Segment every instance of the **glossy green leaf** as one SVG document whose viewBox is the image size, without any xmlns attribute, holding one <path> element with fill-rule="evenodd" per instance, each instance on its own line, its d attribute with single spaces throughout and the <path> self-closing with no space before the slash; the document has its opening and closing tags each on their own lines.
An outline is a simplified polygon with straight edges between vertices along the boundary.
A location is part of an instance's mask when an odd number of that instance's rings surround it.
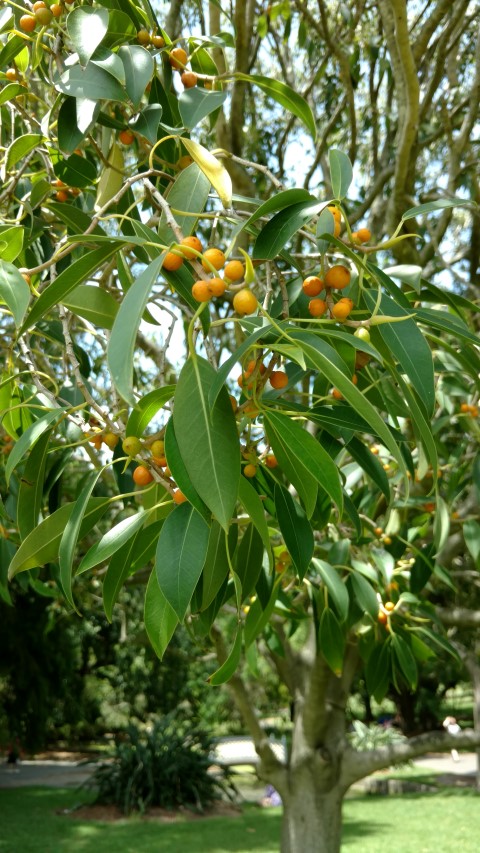
<svg viewBox="0 0 480 853">
<path fill-rule="evenodd" d="M 326 587 L 337 612 L 338 617 L 342 622 L 345 621 L 348 615 L 349 603 L 349 595 L 345 584 L 342 580 L 338 571 L 328 563 L 317 558 L 313 558 L 312 562 L 315 569 L 320 575 Z"/>
<path fill-rule="evenodd" d="M 456 339 L 461 338 L 478 347 L 478 338 L 459 317 L 441 310 L 425 308 L 421 308 L 414 311 L 417 321 L 432 328 L 434 328 L 452 335 Z"/>
<path fill-rule="evenodd" d="M 134 105 L 138 106 L 143 95 L 152 76 L 154 69 L 154 62 L 152 56 L 145 48 L 139 45 L 122 45 L 118 51 L 118 55 L 122 60 L 125 71 L 126 89 L 129 96 Z"/>
<path fill-rule="evenodd" d="M 282 579 L 278 578 L 273 586 L 268 604 L 263 607 L 259 596 L 252 604 L 246 618 L 244 631 L 245 641 L 245 648 L 248 648 L 251 644 L 264 629 L 270 619 L 276 604 L 278 593 Z"/>
<path fill-rule="evenodd" d="M 329 151 L 329 164 L 331 181 L 333 194 L 336 199 L 341 200 L 346 196 L 353 178 L 353 172 L 351 163 L 347 155 L 340 150 L 331 148 Z"/>
<path fill-rule="evenodd" d="M 242 585 L 242 600 L 245 600 L 254 590 L 262 568 L 264 549 L 262 539 L 254 524 L 252 523 L 246 527 L 238 548 L 236 561 L 237 573 Z"/>
<path fill-rule="evenodd" d="M 329 243 L 320 236 L 326 233 L 333 235 L 335 227 L 335 218 L 327 206 L 321 212 L 318 218 L 316 227 L 317 247 L 319 253 L 323 254 L 329 249 Z"/>
<path fill-rule="evenodd" d="M 151 104 L 144 107 L 129 123 L 129 127 L 138 134 L 145 137 L 149 141 L 152 146 L 157 140 L 158 128 L 162 115 L 163 109 L 161 105 L 157 104 Z"/>
<path fill-rule="evenodd" d="M 275 506 L 279 527 L 287 548 L 300 578 L 304 577 L 313 555 L 314 547 L 313 531 L 300 505 L 293 499 L 288 490 L 276 483 L 274 495 Z"/>
<path fill-rule="evenodd" d="M 73 313 L 87 320 L 98 328 L 111 329 L 117 315 L 119 306 L 111 294 L 99 287 L 88 285 L 79 285 L 62 303 Z"/>
<path fill-rule="evenodd" d="M 21 544 L 12 561 L 9 568 L 9 579 L 19 573 L 57 560 L 59 545 L 67 523 L 76 504 L 72 502 L 61 507 L 41 522 L 27 537 Z M 110 506 L 109 500 L 98 498 L 91 498 L 85 511 L 78 538 L 81 539 L 98 521 Z"/>
<path fill-rule="evenodd" d="M 226 91 L 210 91 L 195 86 L 189 89 L 185 89 L 178 98 L 178 104 L 180 113 L 184 126 L 191 130 L 204 118 L 209 115 L 223 105 L 228 95 Z"/>
<path fill-rule="evenodd" d="M 137 332 L 153 286 L 157 280 L 162 264 L 164 255 L 154 259 L 136 280 L 124 298 L 113 326 L 107 350 L 107 360 L 114 384 L 122 397 L 134 407 L 136 402 L 132 391 L 133 369 L 133 359 Z"/>
<path fill-rule="evenodd" d="M 434 514 L 434 542 L 437 553 L 441 551 L 445 545 L 448 539 L 450 530 L 450 510 L 448 505 L 438 493 L 436 499 L 436 504 Z M 480 539 L 479 541 L 479 550 L 480 548 Z M 478 531 L 480 534 L 480 526 Z"/>
<path fill-rule="evenodd" d="M 321 615 L 319 633 L 319 648 L 328 665 L 337 676 L 341 675 L 343 667 L 343 660 L 345 648 L 345 636 L 333 611 L 329 607 L 325 607 Z"/>
<path fill-rule="evenodd" d="M 78 285 L 83 283 L 118 251 L 118 243 L 109 243 L 87 253 L 71 264 L 56 277 L 42 293 L 33 305 L 20 331 L 22 333 L 35 324 L 55 305 L 62 302 Z"/>
<path fill-rule="evenodd" d="M 209 393 L 209 405 L 213 406 L 231 371 L 249 350 L 256 341 L 267 336 L 272 327 L 268 326 L 261 327 L 251 334 L 247 338 L 221 366 L 217 371 Z"/>
<path fill-rule="evenodd" d="M 207 507 L 200 497 L 193 485 L 184 462 L 181 455 L 176 436 L 173 418 L 169 418 L 164 436 L 165 442 L 165 454 L 172 477 L 180 490 L 181 490 L 189 501 L 209 524 L 211 520 L 211 514 Z"/>
<path fill-rule="evenodd" d="M 422 274 L 422 267 L 410 264 L 399 264 L 384 269 L 384 273 L 401 281 L 406 284 L 410 285 L 418 294 L 420 291 L 420 286 Z"/>
<path fill-rule="evenodd" d="M 245 477 L 240 477 L 239 484 L 239 499 L 250 518 L 260 534 L 265 550 L 268 555 L 271 568 L 273 564 L 272 552 L 267 521 L 266 519 L 264 506 L 253 486 L 248 481 Z"/>
<path fill-rule="evenodd" d="M 15 98 L 20 94 L 25 94 L 25 87 L 21 84 L 12 82 L 5 84 L 0 92 L 0 106 Z"/>
<path fill-rule="evenodd" d="M 388 478 L 382 465 L 377 458 L 362 441 L 354 437 L 347 443 L 347 449 L 354 459 L 362 469 L 373 481 L 383 493 L 388 502 L 390 500 L 390 486 Z"/>
<path fill-rule="evenodd" d="M 128 419 L 126 427 L 126 436 L 141 436 L 150 422 L 161 408 L 172 398 L 175 391 L 175 385 L 167 385 L 154 390 L 138 400 L 135 407 L 131 412 Z"/>
<path fill-rule="evenodd" d="M 22 540 L 37 526 L 43 503 L 44 478 L 47 455 L 51 439 L 51 430 L 46 430 L 36 442 L 31 450 L 19 482 L 17 501 L 17 524 L 19 533 Z"/>
<path fill-rule="evenodd" d="M 104 46 L 100 46 L 95 52 L 90 63 L 107 72 L 119 82 L 121 86 L 126 88 L 126 73 L 125 68 L 118 54 L 113 52 Z"/>
<path fill-rule="evenodd" d="M 81 188 L 85 188 L 93 185 L 97 177 L 96 166 L 89 160 L 73 152 L 67 159 L 59 159 L 54 165 L 54 171 L 56 176 L 65 183 L 70 186 Z"/>
<path fill-rule="evenodd" d="M 94 53 L 97 47 L 102 41 L 108 29 L 109 17 L 108 10 L 98 6 L 94 8 L 84 6 L 73 9 L 68 15 L 66 21 L 66 26 L 68 34 L 79 57 L 81 64 L 85 65 Z"/>
<path fill-rule="evenodd" d="M 262 228 L 256 240 L 253 251 L 253 259 L 271 259 L 275 258 L 297 231 L 301 228 L 325 207 L 326 202 L 310 201 L 299 202 L 281 210 Z"/>
<path fill-rule="evenodd" d="M 16 267 L 10 263 L 2 260 L 0 263 L 0 299 L 4 301 L 8 308 L 12 313 L 16 326 L 19 327 L 22 323 L 27 310 L 30 299 L 30 291 L 29 286 Z"/>
<path fill-rule="evenodd" d="M 209 180 L 196 163 L 192 164 L 180 172 L 166 196 L 169 205 L 177 223 L 183 234 L 187 236 L 194 232 L 197 222 L 197 218 L 191 215 L 185 216 L 184 212 L 189 214 L 196 213 L 201 214 L 205 207 L 209 194 L 211 185 Z M 167 222 L 164 213 L 162 213 L 158 230 L 159 241 L 167 245 L 176 239 L 171 228 Z"/>
<path fill-rule="evenodd" d="M 306 473 L 310 473 L 338 506 L 341 515 L 343 508 L 343 495 L 338 468 L 330 456 L 313 436 L 297 422 L 290 417 L 274 411 L 270 411 L 264 415 L 265 422 L 280 436 L 284 446 L 289 448 L 291 460 L 295 466 L 302 468 L 302 477 Z"/>
<path fill-rule="evenodd" d="M 65 597 L 68 603 L 75 609 L 72 593 L 73 562 L 83 520 L 86 511 L 94 488 L 104 469 L 100 469 L 91 471 L 87 477 L 84 485 L 75 503 L 72 511 L 66 523 L 59 545 L 59 579 Z"/>
<path fill-rule="evenodd" d="M 15 444 L 8 458 L 5 468 L 5 478 L 8 485 L 12 473 L 27 451 L 30 450 L 41 436 L 53 423 L 61 418 L 64 410 L 60 408 L 47 412 L 31 424 L 23 433 Z"/>
<path fill-rule="evenodd" d="M 71 97 L 66 97 L 61 106 L 58 115 L 57 131 L 58 133 L 58 143 L 61 150 L 68 154 L 72 154 L 75 149 L 81 144 L 84 138 L 85 134 L 89 132 L 95 121 L 99 111 L 100 107 L 95 101 L 90 101 L 87 99 L 78 99 Z M 93 105 L 91 113 L 91 123 L 82 130 L 78 127 L 77 104 L 79 100 L 89 103 Z"/>
<path fill-rule="evenodd" d="M 406 221 L 413 218 L 432 212 L 445 209 L 459 207 L 463 207 L 471 205 L 471 201 L 467 199 L 456 198 L 444 199 L 440 199 L 408 209 L 402 216 L 402 221 Z"/>
<path fill-rule="evenodd" d="M 87 98 L 91 100 L 110 100 L 122 102 L 127 101 L 127 92 L 118 81 L 106 71 L 90 62 L 84 69 L 79 65 L 75 65 L 69 68 L 61 74 L 54 75 L 54 84 L 56 89 L 64 94 L 74 97 Z"/>
<path fill-rule="evenodd" d="M 467 519 L 463 525 L 463 533 L 466 545 L 471 555 L 474 562 L 476 563 L 480 555 L 480 524 L 474 519 Z"/>
<path fill-rule="evenodd" d="M 318 200 L 306 190 L 301 188 L 293 188 L 276 193 L 264 202 L 260 204 L 255 211 L 246 221 L 243 226 L 243 230 L 247 229 L 251 225 L 260 218 L 267 215 L 299 203 L 314 203 Z"/>
<path fill-rule="evenodd" d="M 18 225 L 7 228 L 0 227 L 0 259 L 5 262 L 13 262 L 20 254 L 23 248 L 24 236 L 24 229 Z"/>
<path fill-rule="evenodd" d="M 135 532 L 127 541 L 123 541 L 120 547 L 116 550 L 111 559 L 106 573 L 103 580 L 102 589 L 102 593 L 104 609 L 108 621 L 112 622 L 113 612 L 113 608 L 118 598 L 121 589 L 125 581 L 130 574 L 132 561 L 135 550 L 135 544 L 138 536 Z"/>
<path fill-rule="evenodd" d="M 370 615 L 376 623 L 378 615 L 379 605 L 375 591 L 367 578 L 358 572 L 351 572 L 349 580 L 355 600 L 362 610 Z"/>
<path fill-rule="evenodd" d="M 241 625 L 239 624 L 233 646 L 228 657 L 223 663 L 220 668 L 215 671 L 208 679 L 209 683 L 214 686 L 216 686 L 228 682 L 238 668 L 240 662 L 241 656 L 243 634 L 242 633 Z"/>
<path fill-rule="evenodd" d="M 155 565 L 158 583 L 163 594 L 178 617 L 179 621 L 183 620 L 204 565 L 208 547 L 209 527 L 197 511 L 187 503 L 178 506 L 167 518 L 161 530 L 157 546 Z"/>
<path fill-rule="evenodd" d="M 375 645 L 367 662 L 365 673 L 366 677 L 366 682 L 369 695 L 373 696 L 377 702 L 381 702 L 385 696 L 390 682 L 391 666 L 391 651 L 389 639 L 381 645 Z"/>
<path fill-rule="evenodd" d="M 216 375 L 215 371 L 205 359 L 198 357 L 190 357 L 182 369 L 175 392 L 173 421 L 178 444 L 182 458 L 194 488 L 222 526 L 227 530 L 237 500 L 240 471 L 240 451 L 236 422 L 226 389 L 221 390 L 213 406 L 209 405 L 209 393 Z"/>
<path fill-rule="evenodd" d="M 249 75 L 236 73 L 235 77 L 258 86 L 267 96 L 272 98 L 286 110 L 299 118 L 314 139 L 316 139 L 316 125 L 314 116 L 309 105 L 300 94 L 281 81 L 271 78 L 258 75 Z"/>
<path fill-rule="evenodd" d="M 182 144 L 210 182 L 216 191 L 221 201 L 225 208 L 230 208 L 232 203 L 232 182 L 230 176 L 222 162 L 201 145 L 193 140 L 182 136 Z"/>
<path fill-rule="evenodd" d="M 145 524 L 148 514 L 140 511 L 139 513 L 124 519 L 112 527 L 96 542 L 92 545 L 82 559 L 76 573 L 78 575 L 94 567 L 107 560 L 118 550 L 135 535 L 136 532 Z"/>
<path fill-rule="evenodd" d="M 159 586 L 155 569 L 152 570 L 146 590 L 144 608 L 144 618 L 145 628 L 150 642 L 156 654 L 161 660 L 178 624 L 178 618 L 163 594 Z"/>
<path fill-rule="evenodd" d="M 459 662 L 461 660 L 458 652 L 454 646 L 448 641 L 446 637 L 425 626 L 414 629 L 424 637 L 426 641 L 433 649 L 435 653 L 438 653 L 438 648 L 439 648 L 446 652 Z"/>
<path fill-rule="evenodd" d="M 410 646 L 403 637 L 397 633 L 392 635 L 391 642 L 394 657 L 403 676 L 411 690 L 415 690 L 417 685 L 418 677 L 418 673 L 417 664 L 411 650 Z"/>
<path fill-rule="evenodd" d="M 6 150 L 5 159 L 5 169 L 7 173 L 21 160 L 27 155 L 38 147 L 43 138 L 42 134 L 29 133 L 18 137 L 17 137 Z"/>
<path fill-rule="evenodd" d="M 287 440 L 270 423 L 269 419 L 266 417 L 265 424 L 267 438 L 281 469 L 290 483 L 293 485 L 304 505 L 307 517 L 311 519 L 317 503 L 318 493 L 318 484 L 316 479 L 312 473 L 303 465 L 299 465 L 297 457 L 292 454 Z"/>
<path fill-rule="evenodd" d="M 202 575 L 202 587 L 201 610 L 207 609 L 214 600 L 222 586 L 225 580 L 229 575 L 229 563 L 227 551 L 227 538 L 224 530 L 218 522 L 214 521 L 211 525 L 207 553 Z"/>
</svg>

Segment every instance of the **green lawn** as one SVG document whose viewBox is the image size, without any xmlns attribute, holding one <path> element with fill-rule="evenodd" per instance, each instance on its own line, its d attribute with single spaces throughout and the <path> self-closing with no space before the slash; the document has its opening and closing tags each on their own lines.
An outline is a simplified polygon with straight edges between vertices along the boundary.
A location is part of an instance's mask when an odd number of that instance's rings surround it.
<svg viewBox="0 0 480 853">
<path fill-rule="evenodd" d="M 131 819 L 116 823 L 88 822 L 54 813 L 78 803 L 79 795 L 73 790 L 38 788 L 0 790 L 0 853 L 128 853 L 183 853 L 187 850 L 203 853 L 277 853 L 280 824 L 280 809 L 262 810 L 254 806 L 246 807 L 242 816 L 169 824 L 161 824 Z M 406 795 L 399 797 L 352 797 L 346 801 L 344 812 L 344 849 L 353 853 L 385 853 L 386 847 L 394 853 L 477 853 L 480 834 L 480 811 L 478 798 L 471 792 L 444 792 L 430 796 Z"/>
</svg>

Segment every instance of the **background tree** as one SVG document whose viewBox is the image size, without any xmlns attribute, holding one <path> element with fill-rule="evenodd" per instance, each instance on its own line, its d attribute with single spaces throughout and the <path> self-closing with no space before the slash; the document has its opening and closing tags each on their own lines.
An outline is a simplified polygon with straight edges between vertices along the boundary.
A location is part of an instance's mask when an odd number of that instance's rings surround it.
<svg viewBox="0 0 480 853">
<path fill-rule="evenodd" d="M 455 655 L 435 611 L 439 585 L 453 585 L 445 555 L 453 537 L 465 542 L 478 513 L 478 342 L 472 320 L 478 261 L 478 221 L 473 129 L 479 100 L 478 11 L 470 4 L 417 4 L 386 0 L 375 7 L 299 2 L 258 9 L 254 3 L 192 7 L 177 2 L 157 14 L 149 4 L 119 0 L 63 7 L 9 5 L 3 10 L 0 61 L 7 82 L 1 92 L 3 169 L 0 290 L 5 362 L 0 391 L 6 463 L 2 553 L 11 578 L 24 574 L 32 588 L 60 592 L 75 611 L 83 575 L 100 580 L 108 620 L 124 583 L 147 576 L 144 626 L 160 658 L 179 623 L 185 622 L 201 646 L 214 641 L 221 667 L 209 677 L 212 685 L 228 682 L 261 759 L 260 773 L 277 787 L 285 804 L 282 850 L 339 850 L 342 796 L 353 782 L 373 770 L 453 743 L 444 733 L 430 733 L 364 753 L 354 749 L 346 734 L 346 705 L 356 674 L 363 669 L 369 694 L 380 700 L 390 687 L 416 689 L 419 664 L 441 649 Z M 293 720 L 288 764 L 278 762 L 263 731 L 242 670 L 242 659 L 255 674 L 259 648 L 269 659 L 290 697 Z M 455 745 L 478 745 L 479 735 L 466 731 Z"/>
</svg>

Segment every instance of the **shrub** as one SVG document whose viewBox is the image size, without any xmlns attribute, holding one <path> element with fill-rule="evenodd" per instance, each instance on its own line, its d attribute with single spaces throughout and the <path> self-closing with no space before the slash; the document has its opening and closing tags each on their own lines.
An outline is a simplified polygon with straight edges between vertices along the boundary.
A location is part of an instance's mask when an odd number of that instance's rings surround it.
<svg viewBox="0 0 480 853">
<path fill-rule="evenodd" d="M 125 814 L 135 811 L 143 812 L 150 807 L 175 808 L 182 806 L 203 810 L 228 791 L 225 775 L 215 777 L 208 771 L 211 764 L 212 738 L 188 718 L 170 714 L 163 717 L 149 732 L 131 724 L 127 729 L 123 739 L 117 741 L 112 760 L 99 766 L 89 781 L 87 786 L 97 788 L 96 803 L 117 805 Z"/>
</svg>

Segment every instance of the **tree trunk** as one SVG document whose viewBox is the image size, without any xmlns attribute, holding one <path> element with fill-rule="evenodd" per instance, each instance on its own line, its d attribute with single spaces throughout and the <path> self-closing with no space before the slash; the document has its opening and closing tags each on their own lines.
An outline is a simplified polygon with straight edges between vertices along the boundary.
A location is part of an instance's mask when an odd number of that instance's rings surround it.
<svg viewBox="0 0 480 853">
<path fill-rule="evenodd" d="M 281 842 L 281 853 L 339 853 L 341 842 L 341 815 L 343 795 L 338 784 L 327 791 L 313 764 L 294 771 L 289 771 L 288 792 L 283 792 L 283 812 Z"/>
</svg>

